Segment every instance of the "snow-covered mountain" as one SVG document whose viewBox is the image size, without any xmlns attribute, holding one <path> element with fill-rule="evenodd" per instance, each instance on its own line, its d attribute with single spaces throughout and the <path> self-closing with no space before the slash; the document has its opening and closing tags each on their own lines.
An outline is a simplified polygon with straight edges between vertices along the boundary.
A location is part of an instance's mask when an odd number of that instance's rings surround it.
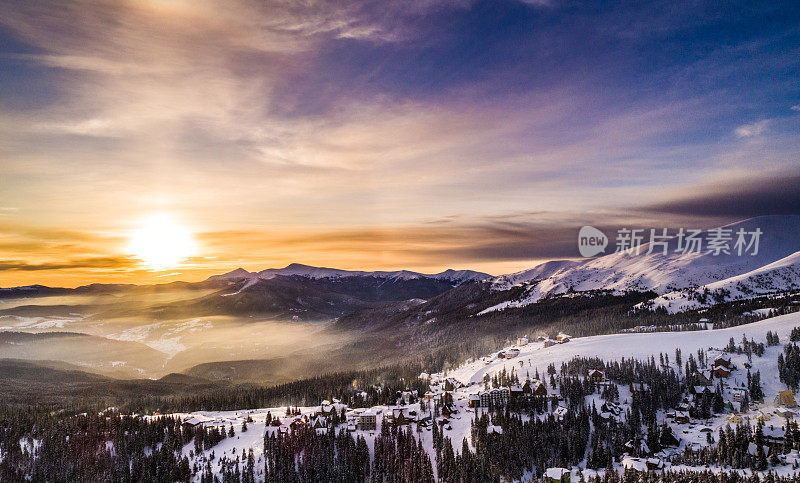
<svg viewBox="0 0 800 483">
<path fill-rule="evenodd" d="M 707 285 L 710 291 L 723 289 L 731 291 L 731 298 L 744 298 L 788 290 L 795 290 L 800 282 L 800 215 L 756 217 L 700 233 L 697 238 L 701 240 L 702 250 L 682 252 L 679 246 L 682 241 L 676 236 L 663 240 L 667 249 L 665 255 L 663 245 L 654 245 L 650 254 L 650 243 L 641 245 L 638 253 L 626 252 L 614 253 L 600 257 L 575 261 L 551 261 L 525 271 L 490 279 L 494 290 L 499 291 L 522 285 L 526 289 L 522 296 L 496 304 L 483 312 L 519 307 L 534 303 L 547 296 L 564 294 L 570 291 L 577 292 L 603 290 L 618 292 L 631 291 L 653 291 L 662 295 L 652 303 L 673 311 L 696 307 L 702 302 L 691 298 L 698 288 L 702 293 Z M 740 230 L 747 234 L 760 230 L 758 252 L 754 246 L 742 250 L 741 256 L 734 247 Z M 708 248 L 720 229 L 731 235 L 728 253 L 716 253 Z M 715 303 L 711 298 L 704 303 Z"/>
<path fill-rule="evenodd" d="M 298 276 L 312 279 L 356 277 L 367 277 L 397 280 L 412 280 L 426 278 L 458 283 L 469 281 L 486 279 L 492 277 L 488 274 L 469 270 L 457 270 L 449 269 L 439 273 L 431 274 L 425 274 L 406 270 L 394 271 L 354 271 L 331 268 L 309 266 L 297 263 L 293 263 L 283 268 L 272 268 L 263 270 L 259 272 L 249 272 L 241 268 L 223 274 L 210 277 L 210 280 L 220 280 L 259 279 L 265 280 L 280 276 Z"/>
</svg>

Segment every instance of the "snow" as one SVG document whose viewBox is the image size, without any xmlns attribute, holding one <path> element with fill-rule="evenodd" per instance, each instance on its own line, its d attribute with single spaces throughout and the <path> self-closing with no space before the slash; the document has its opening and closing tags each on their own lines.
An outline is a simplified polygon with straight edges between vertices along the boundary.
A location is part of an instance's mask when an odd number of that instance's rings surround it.
<svg viewBox="0 0 800 483">
<path fill-rule="evenodd" d="M 473 280 L 479 280 L 488 279 L 490 275 L 470 270 L 456 270 L 450 269 L 434 274 L 426 274 L 406 270 L 394 271 L 353 271 L 321 267 L 316 267 L 294 263 L 283 268 L 277 269 L 271 268 L 255 273 L 239 268 L 227 273 L 210 277 L 209 280 L 232 280 L 248 279 L 250 285 L 260 279 L 269 279 L 279 275 L 286 276 L 300 276 L 314 279 L 355 277 L 369 277 L 400 280 L 409 280 L 425 278 L 430 278 L 460 283 Z"/>
<path fill-rule="evenodd" d="M 734 285 L 741 282 L 755 289 L 768 278 L 767 289 L 783 290 L 800 284 L 798 241 L 800 237 L 800 215 L 781 215 L 756 217 L 722 227 L 736 233 L 740 228 L 749 233 L 759 228 L 762 232 L 758 253 L 754 255 L 749 252 L 739 255 L 733 250 L 728 254 L 715 255 L 705 250 L 710 235 L 708 231 L 701 233 L 704 250 L 699 253 L 677 253 L 678 241 L 676 236 L 668 240 L 668 250 L 666 255 L 658 248 L 648 255 L 649 244 L 643 244 L 638 254 L 629 252 L 613 253 L 600 257 L 575 261 L 565 260 L 547 262 L 529 270 L 490 279 L 494 290 L 507 290 L 516 285 L 524 284 L 529 287 L 520 298 L 502 302 L 483 311 L 482 313 L 529 305 L 549 296 L 566 294 L 570 289 L 579 292 L 603 290 L 618 293 L 632 290 L 643 291 L 651 290 L 663 295 L 677 290 L 693 288 L 727 280 L 739 276 L 743 277 L 729 282 Z"/>
<path fill-rule="evenodd" d="M 731 337 L 738 343 L 743 336 L 763 343 L 767 330 L 777 333 L 782 342 L 786 342 L 792 329 L 800 325 L 800 313 L 793 313 L 727 329 L 688 332 L 645 333 L 630 333 L 574 338 L 570 342 L 545 348 L 543 342 L 532 342 L 521 348 L 519 356 L 511 360 L 479 358 L 447 372 L 426 374 L 431 382 L 454 378 L 465 385 L 451 392 L 456 412 L 443 424 L 443 434 L 451 438 L 455 451 L 459 451 L 464 438 L 473 450 L 470 428 L 476 411 L 468 406 L 468 401 L 483 389 L 483 377 L 514 368 L 522 379 L 528 372 L 532 378 L 537 368 L 542 375 L 551 362 L 557 367 L 577 356 L 598 357 L 606 361 L 635 358 L 645 359 L 663 352 L 672 355 L 677 347 L 686 357 L 700 349 L 706 350 L 708 365 L 719 356 Z M 263 468 L 263 439 L 265 432 L 279 431 L 279 427 L 266 425 L 266 413 L 280 418 L 282 428 L 286 428 L 298 416 L 285 416 L 285 407 L 232 411 L 205 411 L 177 415 L 188 422 L 220 427 L 234 427 L 236 435 L 225 439 L 212 449 L 193 456 L 194 460 L 203 463 L 213 450 L 216 458 L 211 465 L 218 472 L 220 457 L 233 457 L 253 448 L 257 468 Z M 660 421 L 666 421 L 681 442 L 680 447 L 667 450 L 651 458 L 651 465 L 662 465 L 668 470 L 693 469 L 682 466 L 671 466 L 668 459 L 688 446 L 697 448 L 707 445 L 709 430 L 715 437 L 719 429 L 732 422 L 731 413 L 717 415 L 707 420 L 691 420 L 687 423 L 677 423 L 674 418 L 675 411 L 668 412 L 659 412 Z M 760 371 L 766 403 L 752 405 L 749 412 L 735 416 L 752 425 L 759 419 L 764 421 L 771 434 L 780 430 L 770 428 L 783 420 L 773 402 L 775 394 L 784 389 L 777 376 L 777 356 L 782 350 L 782 346 L 767 347 L 763 357 L 753 357 L 751 372 Z M 363 436 L 372 452 L 375 440 L 388 416 L 401 409 L 406 415 L 416 411 L 418 420 L 432 416 L 432 402 L 426 402 L 427 409 L 423 410 L 420 402 L 398 406 L 375 406 L 371 408 L 351 409 L 335 401 L 331 404 L 339 411 L 345 407 L 352 435 Z M 746 382 L 746 354 L 723 354 L 737 367 L 726 381 L 723 397 L 732 401 L 734 391 Z M 622 417 L 630 407 L 631 394 L 628 387 L 619 385 L 619 403 L 609 407 L 608 416 Z M 432 458 L 434 454 L 431 429 L 412 423 L 408 426 Z M 377 429 L 365 431 L 353 427 L 360 414 L 375 414 Z M 624 467 L 645 468 L 648 460 L 623 455 L 621 464 L 615 465 L 619 471 Z M 797 454 L 785 457 L 787 464 L 776 468 L 777 474 L 792 475 L 791 464 L 798 460 Z M 321 406 L 300 407 L 300 417 L 310 420 L 328 401 Z M 587 397 L 586 403 L 600 408 L 604 402 L 597 393 Z M 184 454 L 190 456 L 195 446 L 190 442 L 184 449 Z M 252 418 L 245 433 L 241 432 L 242 421 Z M 583 469 L 584 475 L 589 476 L 599 472 Z M 502 428 L 492 425 L 490 431 L 502 432 Z M 348 425 L 341 425 L 336 431 L 346 431 Z M 557 411 L 567 411 L 561 405 Z M 681 371 L 672 361 L 672 367 Z M 436 421 L 446 421 L 442 416 Z M 575 472 L 577 468 L 564 470 Z"/>
</svg>

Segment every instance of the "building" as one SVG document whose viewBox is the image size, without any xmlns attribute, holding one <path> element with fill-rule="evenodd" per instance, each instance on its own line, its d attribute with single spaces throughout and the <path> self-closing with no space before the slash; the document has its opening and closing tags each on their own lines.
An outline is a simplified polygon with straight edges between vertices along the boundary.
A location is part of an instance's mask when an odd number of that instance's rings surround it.
<svg viewBox="0 0 800 483">
<path fill-rule="evenodd" d="M 544 342 L 544 347 L 546 348 L 551 347 L 557 344 L 558 344 L 558 342 L 551 339 L 546 339 Z"/>
<path fill-rule="evenodd" d="M 529 380 L 523 386 L 523 391 L 532 396 L 547 396 L 547 390 L 545 384 L 541 381 L 537 379 Z"/>
<path fill-rule="evenodd" d="M 529 339 L 526 337 L 521 337 L 517 339 L 517 341 L 516 345 L 520 346 L 524 346 L 528 344 L 529 343 Z"/>
<path fill-rule="evenodd" d="M 717 366 L 712 369 L 712 373 L 713 373 L 715 377 L 722 379 L 726 378 L 730 375 L 731 371 L 726 367 L 722 366 Z"/>
<path fill-rule="evenodd" d="M 545 472 L 544 482 L 549 483 L 570 483 L 571 479 L 571 470 L 564 468 L 548 468 Z"/>
<path fill-rule="evenodd" d="M 479 394 L 480 398 L 480 407 L 499 406 L 505 406 L 508 402 L 510 398 L 510 390 L 506 387 L 502 387 L 484 391 Z"/>
<path fill-rule="evenodd" d="M 724 367 L 729 370 L 732 370 L 734 367 L 729 358 L 727 358 L 721 355 L 718 355 L 714 360 L 712 366 L 715 367 L 720 367 L 718 366 Z"/>
<path fill-rule="evenodd" d="M 359 430 L 375 430 L 377 425 L 377 412 L 371 409 L 366 411 L 365 411 L 359 415 L 358 426 Z"/>
<path fill-rule="evenodd" d="M 595 383 L 600 383 L 605 382 L 605 374 L 603 370 L 595 369 L 589 369 L 587 372 L 587 378 L 590 382 Z"/>
<path fill-rule="evenodd" d="M 712 385 L 711 377 L 711 373 L 704 373 L 698 370 L 695 370 L 692 375 L 695 383 L 695 385 L 710 386 Z"/>
<path fill-rule="evenodd" d="M 481 405 L 481 398 L 479 394 L 472 394 L 469 396 L 468 403 L 469 407 L 474 408 L 480 407 Z"/>
<path fill-rule="evenodd" d="M 445 381 L 443 386 L 446 391 L 452 391 L 457 389 L 463 387 L 463 385 L 459 380 L 452 377 L 448 377 Z"/>
<path fill-rule="evenodd" d="M 778 393 L 775 398 L 774 402 L 775 406 L 781 406 L 789 408 L 797 407 L 796 401 L 791 391 L 787 390 L 783 390 Z"/>
<path fill-rule="evenodd" d="M 569 411 L 566 407 L 562 406 L 558 406 L 554 411 L 553 413 L 557 420 L 562 422 L 564 418 L 565 418 Z"/>
<path fill-rule="evenodd" d="M 520 352 L 520 350 L 515 348 L 514 348 L 507 350 L 505 353 L 505 357 L 506 359 L 510 359 L 518 356 Z"/>
<path fill-rule="evenodd" d="M 572 336 L 569 335 L 564 333 L 559 333 L 556 338 L 556 340 L 560 343 L 565 343 L 570 341 L 571 340 Z"/>
</svg>

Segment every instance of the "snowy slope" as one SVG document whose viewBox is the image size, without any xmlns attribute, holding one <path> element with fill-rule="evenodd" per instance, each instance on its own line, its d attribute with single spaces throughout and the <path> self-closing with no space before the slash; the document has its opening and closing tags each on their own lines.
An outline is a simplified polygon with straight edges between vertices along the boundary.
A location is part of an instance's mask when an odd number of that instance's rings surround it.
<svg viewBox="0 0 800 483">
<path fill-rule="evenodd" d="M 733 250 L 728 254 L 721 253 L 716 255 L 706 250 L 711 234 L 707 231 L 701 234 L 703 252 L 678 253 L 678 239 L 674 236 L 667 241 L 667 254 L 660 248 L 654 247 L 653 253 L 648 254 L 649 244 L 642 245 L 638 253 L 614 253 L 597 258 L 574 261 L 547 262 L 530 270 L 491 279 L 494 290 L 506 290 L 515 285 L 524 284 L 530 286 L 521 297 L 501 303 L 483 312 L 528 305 L 550 295 L 564 294 L 570 289 L 578 291 L 607 290 L 621 292 L 630 290 L 645 291 L 651 290 L 663 294 L 677 290 L 702 286 L 759 270 L 785 259 L 800 249 L 800 215 L 758 217 L 723 226 L 734 234 L 740 229 L 750 232 L 760 228 L 761 233 L 758 253 L 753 255 L 749 252 L 739 255 Z M 790 264 L 795 268 L 783 267 L 779 276 L 786 276 L 795 281 L 800 281 L 796 276 L 796 259 L 792 259 Z M 756 282 L 758 279 L 748 279 L 743 283 Z M 645 239 L 650 239 L 647 232 Z"/>
<path fill-rule="evenodd" d="M 723 280 L 704 285 L 696 289 L 685 289 L 668 293 L 658 297 L 648 304 L 651 308 L 662 307 L 670 313 L 705 307 L 721 300 L 725 301 L 746 299 L 766 295 L 800 290 L 800 251 L 787 257 L 752 271 Z M 700 295 L 706 292 L 712 296 L 704 298 Z"/>
</svg>

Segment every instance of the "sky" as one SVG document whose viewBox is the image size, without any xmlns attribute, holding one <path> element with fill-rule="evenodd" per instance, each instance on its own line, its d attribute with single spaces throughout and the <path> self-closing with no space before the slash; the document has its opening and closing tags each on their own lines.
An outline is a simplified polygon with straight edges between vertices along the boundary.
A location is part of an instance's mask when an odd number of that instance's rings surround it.
<svg viewBox="0 0 800 483">
<path fill-rule="evenodd" d="M 800 213 L 800 11 L 794 2 L 658 2 L 409 0 L 405 1 L 190 1 L 186 0 L 36 1 L 0 2 L 0 286 L 31 284 L 73 286 L 95 282 L 147 283 L 200 279 L 241 266 L 252 271 L 294 262 L 351 269 L 409 269 L 432 272 L 450 268 L 470 268 L 497 274 L 525 269 L 545 260 L 577 256 L 576 235 L 580 226 L 708 227 L 762 214 Z M 191 233 L 196 246 L 178 266 L 152 270 L 130 251 L 131 237 L 152 216 L 166 216 Z"/>
</svg>

